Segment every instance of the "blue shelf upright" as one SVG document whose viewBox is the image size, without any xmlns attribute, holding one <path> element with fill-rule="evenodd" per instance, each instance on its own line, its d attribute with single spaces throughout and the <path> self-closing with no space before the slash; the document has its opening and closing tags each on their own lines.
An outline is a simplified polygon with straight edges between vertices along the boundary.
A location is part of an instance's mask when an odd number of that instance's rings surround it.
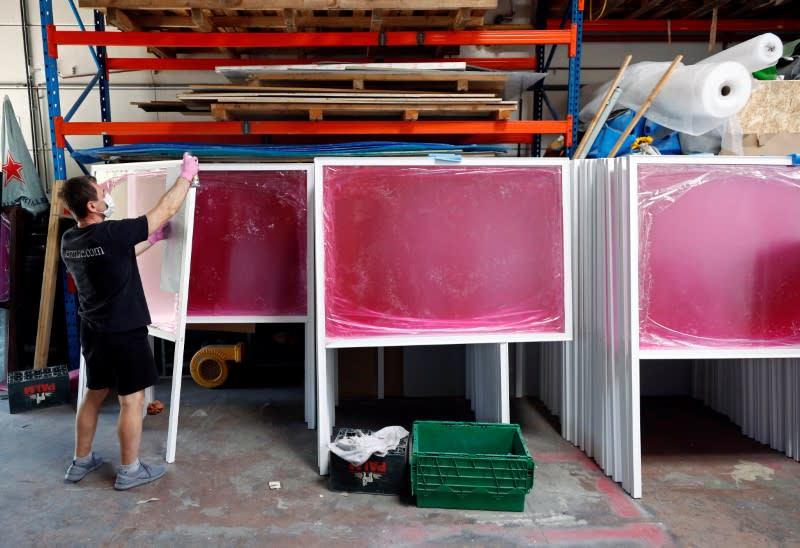
<svg viewBox="0 0 800 548">
<path fill-rule="evenodd" d="M 568 24 L 573 24 L 577 27 L 576 50 L 575 55 L 569 58 L 567 97 L 567 114 L 572 120 L 572 144 L 565 149 L 566 156 L 571 157 L 577 145 L 578 129 L 578 118 L 580 107 L 580 77 L 582 50 L 583 28 L 583 0 L 571 0 L 564 12 L 560 24 L 560 28 L 566 28 Z M 544 78 L 534 86 L 533 119 L 540 120 L 544 118 L 544 107 L 546 106 L 550 115 L 554 120 L 559 118 L 547 95 Z M 546 57 L 546 46 L 536 46 L 535 52 L 538 72 L 548 73 L 558 45 L 551 45 Z M 534 24 L 537 29 L 547 29 L 549 10 L 549 2 L 540 0 L 537 4 L 537 9 L 534 20 Z M 532 152 L 532 156 L 540 156 L 542 151 L 541 135 L 535 135 Z"/>
<path fill-rule="evenodd" d="M 66 142 L 64 147 L 59 146 L 56 134 L 55 120 L 60 117 L 62 112 L 59 87 L 57 59 L 50 55 L 48 35 L 48 31 L 54 24 L 52 0 L 39 0 L 41 21 L 45 79 L 48 105 L 48 112 L 54 176 L 56 180 L 65 180 L 67 176 L 65 149 L 71 153 L 73 148 Z M 96 65 L 97 72 L 65 115 L 63 120 L 68 121 L 72 118 L 95 85 L 99 85 L 100 97 L 101 119 L 105 121 L 111 121 L 110 100 L 106 62 L 106 47 L 94 49 L 91 45 L 88 49 Z M 64 289 L 64 301 L 66 317 L 69 369 L 79 368 L 80 348 L 76 294 L 70 290 L 64 266 L 62 262 L 59 269 Z M 98 10 L 94 10 L 94 30 L 101 31 L 105 29 L 104 15 Z M 81 30 L 86 30 L 73 0 L 66 0 Z M 111 144 L 110 138 L 103 136 L 104 147 Z M 78 165 L 84 173 L 88 174 L 86 167 L 78 161 Z"/>
</svg>

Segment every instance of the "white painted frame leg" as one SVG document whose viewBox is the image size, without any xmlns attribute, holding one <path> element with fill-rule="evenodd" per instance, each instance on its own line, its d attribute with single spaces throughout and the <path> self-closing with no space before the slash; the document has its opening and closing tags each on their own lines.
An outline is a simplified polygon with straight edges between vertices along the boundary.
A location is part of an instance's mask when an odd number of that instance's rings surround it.
<svg viewBox="0 0 800 548">
<path fill-rule="evenodd" d="M 77 395 L 77 404 L 79 408 L 83 400 L 87 387 L 86 364 L 82 349 L 80 349 L 79 372 L 79 377 Z"/>
<path fill-rule="evenodd" d="M 166 459 L 167 463 L 174 463 L 176 456 L 177 434 L 180 406 L 182 375 L 186 334 L 186 324 L 188 303 L 189 283 L 196 193 L 196 189 L 190 188 L 183 206 L 186 210 L 186 241 L 182 253 L 182 265 L 178 297 L 178 322 L 176 335 L 170 403 L 170 409 L 167 440 Z"/>
<path fill-rule="evenodd" d="M 305 353 L 304 376 L 304 397 L 305 419 L 308 429 L 312 430 L 316 428 L 316 406 L 317 394 L 315 382 L 315 346 L 314 321 L 313 312 L 305 323 Z"/>
<path fill-rule="evenodd" d="M 499 422 L 508 424 L 510 421 L 510 386 L 509 363 L 509 343 L 501 343 L 496 346 L 499 353 L 499 402 L 500 406 L 499 415 Z"/>
<path fill-rule="evenodd" d="M 384 347 L 377 347 L 377 396 L 379 400 L 385 399 L 385 351 Z"/>
<path fill-rule="evenodd" d="M 333 427 L 335 410 L 333 403 L 333 375 L 335 350 L 325 349 L 323 341 L 319 340 L 318 345 L 317 374 L 317 391 L 318 399 L 317 406 L 318 418 L 317 422 L 318 464 L 320 475 L 327 475 L 329 466 L 329 450 L 328 446 Z"/>
</svg>

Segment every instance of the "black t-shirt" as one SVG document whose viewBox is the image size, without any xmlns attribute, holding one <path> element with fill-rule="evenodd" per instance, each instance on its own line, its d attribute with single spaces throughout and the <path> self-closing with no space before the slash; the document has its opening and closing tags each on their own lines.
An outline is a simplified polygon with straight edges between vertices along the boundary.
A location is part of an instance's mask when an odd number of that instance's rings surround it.
<svg viewBox="0 0 800 548">
<path fill-rule="evenodd" d="M 100 332 L 117 332 L 126 331 L 148 325 L 151 321 L 144 294 L 135 254 L 134 246 L 148 238 L 148 223 L 145 215 L 137 218 L 114 221 L 105 221 L 84 227 L 74 227 L 64 233 L 61 244 L 61 255 L 77 287 L 80 316 L 89 323 L 91 328 Z"/>
</svg>

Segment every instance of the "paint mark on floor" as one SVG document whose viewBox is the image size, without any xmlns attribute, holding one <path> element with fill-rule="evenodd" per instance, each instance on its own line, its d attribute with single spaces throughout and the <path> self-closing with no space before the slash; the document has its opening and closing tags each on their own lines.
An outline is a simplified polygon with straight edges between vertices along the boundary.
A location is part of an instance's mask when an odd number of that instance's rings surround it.
<svg viewBox="0 0 800 548">
<path fill-rule="evenodd" d="M 748 481 L 752 482 L 761 479 L 768 481 L 772 481 L 775 470 L 756 462 L 740 460 L 738 464 L 734 466 L 733 470 L 730 474 L 739 488 L 741 481 Z"/>
<path fill-rule="evenodd" d="M 567 514 L 554 514 L 544 517 L 537 517 L 535 520 L 537 524 L 542 527 L 575 527 L 584 526 L 588 524 L 587 520 L 578 519 L 574 516 Z"/>
<path fill-rule="evenodd" d="M 543 530 L 547 542 L 554 543 L 589 543 L 596 544 L 604 542 L 614 545 L 619 544 L 644 546 L 657 548 L 674 546 L 674 543 L 660 524 L 646 523 L 630 524 L 620 528 L 608 528 L 588 527 L 579 529 L 563 530 Z"/>
</svg>

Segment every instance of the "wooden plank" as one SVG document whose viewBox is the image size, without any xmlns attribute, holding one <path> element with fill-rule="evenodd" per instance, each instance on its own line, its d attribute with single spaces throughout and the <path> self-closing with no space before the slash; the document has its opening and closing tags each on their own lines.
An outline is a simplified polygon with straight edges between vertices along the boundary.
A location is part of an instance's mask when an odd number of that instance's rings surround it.
<svg viewBox="0 0 800 548">
<path fill-rule="evenodd" d="M 309 97 L 281 96 L 263 97 L 259 96 L 253 97 L 248 96 L 242 97 L 235 94 L 221 95 L 216 97 L 216 103 L 242 103 L 261 104 L 284 103 L 351 104 L 402 104 L 412 102 L 411 98 L 377 98 L 345 97 Z M 463 100 L 456 97 L 450 98 L 429 98 L 425 97 L 424 102 L 432 104 L 512 104 L 517 105 L 516 101 L 503 101 L 501 97 L 487 98 L 467 98 Z"/>
<path fill-rule="evenodd" d="M 208 93 L 216 93 L 221 94 L 239 92 L 245 93 L 249 92 L 268 95 L 275 94 L 289 94 L 289 92 L 298 92 L 290 94 L 295 95 L 307 94 L 312 95 L 337 96 L 359 96 L 378 97 L 382 96 L 443 97 L 473 97 L 488 98 L 497 96 L 492 93 L 450 93 L 434 91 L 413 91 L 382 89 L 378 90 L 365 90 L 359 91 L 340 88 L 327 88 L 283 86 L 259 86 L 228 84 L 230 85 L 197 84 L 188 86 L 193 90 L 197 90 L 197 94 Z M 183 94 L 189 97 L 194 94 Z"/>
<path fill-rule="evenodd" d="M 296 71 L 264 72 L 253 73 L 252 79 L 259 81 L 281 80 L 304 81 L 342 81 L 351 80 L 404 82 L 458 82 L 459 80 L 469 82 L 496 82 L 505 83 L 508 78 L 508 74 L 495 72 L 447 71 L 441 70 L 419 71 L 402 71 L 398 70 L 386 71 L 353 70 L 337 71 L 316 71 L 298 70 Z"/>
<path fill-rule="evenodd" d="M 205 106 L 194 109 L 192 104 L 188 104 L 180 101 L 157 101 L 141 102 L 133 101 L 129 103 L 147 112 L 177 112 L 185 114 L 190 114 L 207 113 L 208 110 Z"/>
<path fill-rule="evenodd" d="M 494 94 L 488 93 L 468 93 L 464 94 L 454 93 L 443 93 L 431 92 L 427 93 L 411 92 L 387 92 L 378 90 L 346 91 L 339 89 L 332 91 L 324 91 L 316 92 L 311 88 L 292 88 L 306 90 L 293 92 L 278 88 L 268 88 L 276 91 L 260 91 L 262 88 L 255 88 L 259 91 L 247 92 L 233 90 L 229 92 L 211 90 L 207 93 L 198 92 L 179 94 L 178 99 L 189 101 L 215 100 L 221 97 L 339 97 L 372 99 L 387 98 L 404 99 L 413 98 L 436 99 L 454 99 L 463 100 L 474 99 L 478 100 L 501 99 Z"/>
<path fill-rule="evenodd" d="M 59 252 L 59 220 L 63 205 L 58 195 L 64 184 L 64 180 L 58 180 L 53 183 L 48 226 L 40 302 L 34 358 L 34 369 L 41 369 L 47 367 L 51 334 L 54 299 L 58 274 Z"/>
<path fill-rule="evenodd" d="M 324 103 L 309 102 L 305 103 L 268 103 L 264 104 L 242 103 L 219 103 L 210 105 L 212 112 L 221 112 L 225 110 L 245 112 L 249 111 L 254 112 L 304 111 L 311 109 L 322 109 L 326 111 L 338 110 L 361 111 L 378 111 L 401 112 L 405 110 L 479 112 L 512 111 L 516 110 L 517 106 L 516 102 L 506 102 L 501 104 L 449 103 L 442 104 L 420 103 L 353 104 L 349 103 Z"/>
<path fill-rule="evenodd" d="M 406 10 L 449 10 L 463 8 L 465 4 L 472 8 L 493 9 L 497 8 L 498 0 L 471 0 L 467 3 L 463 0 L 412 0 L 408 1 L 392 0 L 78 0 L 79 7 L 96 9 L 114 7 L 129 10 L 177 10 L 190 8 L 246 10 L 274 10 L 287 9 L 320 10 L 338 9 L 345 10 L 401 9 Z"/>
<path fill-rule="evenodd" d="M 383 23 L 383 9 L 373 9 L 368 25 L 371 32 L 378 32 L 381 30 Z"/>
<path fill-rule="evenodd" d="M 471 12 L 471 8 L 462 8 L 457 10 L 453 18 L 452 26 L 452 30 L 461 30 L 465 28 Z"/>
<path fill-rule="evenodd" d="M 296 13 L 294 9 L 284 9 L 283 14 L 284 26 L 287 32 L 297 32 L 297 26 L 295 18 Z"/>
<path fill-rule="evenodd" d="M 489 115 L 496 119 L 507 119 L 516 109 L 516 104 L 432 104 L 428 103 L 368 104 L 343 104 L 331 103 L 327 104 L 309 103 L 282 103 L 260 104 L 217 103 L 209 106 L 214 117 L 221 120 L 248 120 L 265 116 L 307 112 L 310 119 L 320 120 L 327 115 L 367 114 L 380 115 L 401 115 L 407 120 L 417 120 L 421 113 L 428 114 L 469 115 L 482 114 Z"/>
<path fill-rule="evenodd" d="M 141 25 L 133 20 L 130 16 L 120 9 L 110 8 L 106 12 L 106 20 L 108 24 L 117 28 L 123 31 L 128 31 L 132 32 L 139 31 L 142 29 Z"/>
<path fill-rule="evenodd" d="M 331 63 L 309 64 L 260 65 L 226 66 L 217 67 L 217 72 L 221 74 L 246 72 L 252 74 L 263 74 L 293 72 L 316 72 L 325 73 L 333 71 L 357 71 L 361 70 L 378 71 L 427 71 L 431 70 L 444 71 L 456 71 L 476 73 L 475 71 L 467 71 L 467 65 L 465 61 L 429 61 L 427 62 L 400 62 L 368 63 Z"/>
<path fill-rule="evenodd" d="M 413 82 L 432 81 L 481 81 L 504 82 L 508 79 L 508 75 L 504 73 L 493 72 L 434 70 L 406 70 L 395 69 L 391 70 L 352 70 L 334 71 L 294 70 L 270 72 L 260 72 L 254 75 L 255 80 L 278 80 L 282 79 L 303 80 L 350 80 L 355 78 L 374 81 L 409 81 Z"/>
</svg>

